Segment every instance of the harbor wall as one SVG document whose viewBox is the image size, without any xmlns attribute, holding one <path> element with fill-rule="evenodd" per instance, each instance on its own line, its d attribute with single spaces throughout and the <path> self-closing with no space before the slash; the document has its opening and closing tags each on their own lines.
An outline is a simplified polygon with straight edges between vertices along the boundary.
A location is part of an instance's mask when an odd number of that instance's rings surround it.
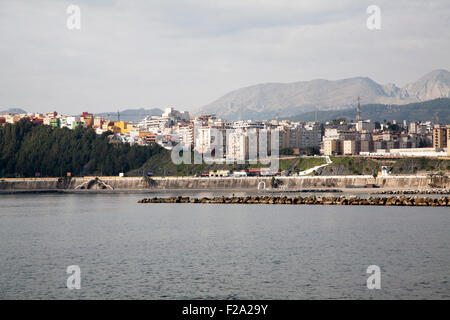
<svg viewBox="0 0 450 320">
<path fill-rule="evenodd" d="M 169 177 L 163 178 L 157 177 L 145 179 L 140 177 L 85 177 L 72 179 L 52 178 L 34 178 L 0 179 L 0 190 L 88 190 L 92 189 L 129 190 L 138 189 L 161 190 L 221 190 L 226 189 L 243 190 L 272 189 L 271 185 L 272 177 L 242 177 L 238 178 L 230 177 L 199 178 L 195 177 Z M 368 184 L 374 184 L 382 188 L 401 189 L 426 189 L 431 187 L 431 178 L 427 176 L 388 176 L 375 178 L 371 176 L 309 176 L 307 177 L 276 177 L 278 185 L 277 190 L 293 190 L 317 188 L 330 188 L 363 187 Z M 446 188 L 450 187 L 449 179 L 445 178 L 440 187 Z"/>
</svg>

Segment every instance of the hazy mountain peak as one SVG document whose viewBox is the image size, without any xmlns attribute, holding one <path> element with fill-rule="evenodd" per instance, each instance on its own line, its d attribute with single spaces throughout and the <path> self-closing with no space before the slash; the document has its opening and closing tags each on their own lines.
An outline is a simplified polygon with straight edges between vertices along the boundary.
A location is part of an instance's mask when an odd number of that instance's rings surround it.
<svg viewBox="0 0 450 320">
<path fill-rule="evenodd" d="M 436 69 L 424 75 L 419 81 L 423 79 L 434 79 L 445 80 L 449 80 L 450 78 L 450 72 L 444 69 Z"/>
<path fill-rule="evenodd" d="M 28 112 L 20 108 L 8 108 L 10 109 L 2 110 L 1 109 L 0 114 L 25 114 Z"/>
<path fill-rule="evenodd" d="M 426 74 L 417 81 L 409 84 L 405 88 L 407 93 L 410 97 L 414 97 L 418 101 L 422 101 L 429 100 L 442 97 L 450 97 L 450 72 L 442 69 L 438 69 Z"/>
<path fill-rule="evenodd" d="M 439 69 L 428 73 L 415 82 L 409 84 L 403 88 L 398 87 L 393 83 L 381 85 L 370 78 L 362 76 L 337 80 L 316 79 L 309 81 L 301 81 L 289 83 L 267 83 L 254 85 L 233 91 L 198 110 L 197 114 L 209 114 L 213 113 L 220 117 L 231 119 L 267 119 L 274 118 L 276 114 L 287 117 L 305 112 L 317 110 L 332 110 L 348 108 L 356 105 L 356 100 L 359 95 L 363 104 L 375 103 L 394 104 L 404 104 L 423 101 L 443 97 L 450 97 L 450 71 Z"/>
<path fill-rule="evenodd" d="M 103 117 L 113 120 L 117 120 L 120 114 L 120 119 L 124 121 L 137 121 L 141 120 L 147 116 L 161 116 L 164 111 L 159 108 L 153 108 L 149 109 L 139 108 L 134 109 L 128 109 L 122 110 L 119 114 L 115 111 L 99 113 L 95 115 Z"/>
</svg>

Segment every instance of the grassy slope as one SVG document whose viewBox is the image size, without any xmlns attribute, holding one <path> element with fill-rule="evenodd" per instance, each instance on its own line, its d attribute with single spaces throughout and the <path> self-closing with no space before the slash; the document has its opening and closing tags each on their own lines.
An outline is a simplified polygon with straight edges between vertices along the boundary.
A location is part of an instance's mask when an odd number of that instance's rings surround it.
<svg viewBox="0 0 450 320">
<path fill-rule="evenodd" d="M 396 174 L 412 173 L 423 172 L 430 172 L 450 171 L 450 160 L 444 159 L 417 158 L 409 158 L 407 159 L 401 159 L 396 161 L 392 168 L 392 172 Z"/>
<path fill-rule="evenodd" d="M 366 158 L 356 157 L 331 157 L 333 164 L 324 168 L 318 170 L 321 175 L 371 175 L 380 171 L 381 171 L 381 166 L 385 165 L 392 168 L 392 174 L 413 174 L 419 172 L 427 172 L 450 171 L 450 160 L 429 158 L 406 158 L 393 161 L 383 161 Z"/>
<path fill-rule="evenodd" d="M 391 161 L 380 161 L 367 158 L 339 156 L 337 157 L 331 157 L 332 164 L 318 170 L 319 175 L 372 175 L 381 171 L 381 166 L 386 165 L 392 168 L 392 173 L 397 174 L 411 174 L 419 172 L 427 172 L 450 171 L 450 160 L 442 159 L 420 158 L 408 158 Z M 152 171 L 157 176 L 191 176 L 205 172 L 216 170 L 228 170 L 232 171 L 253 168 L 267 167 L 267 165 L 259 164 L 217 164 L 209 165 L 205 163 L 201 164 L 187 164 L 175 165 L 171 160 L 169 151 L 152 156 L 141 168 L 127 172 L 127 176 L 141 176 L 148 171 Z M 317 157 L 318 158 L 298 158 L 280 159 L 280 170 L 290 170 L 293 172 L 299 172 L 325 163 L 325 159 Z"/>
<path fill-rule="evenodd" d="M 216 170 L 228 170 L 233 171 L 238 170 L 242 170 L 250 168 L 256 168 L 267 167 L 269 166 L 260 163 L 256 164 L 235 164 L 215 164 L 209 165 L 205 163 L 201 164 L 186 164 L 176 165 L 171 161 L 170 152 L 163 152 L 153 156 L 140 168 L 127 173 L 128 176 L 141 176 L 151 170 L 155 176 L 191 176 L 205 172 Z M 280 159 L 280 170 L 285 170 L 289 169 L 295 172 L 302 171 L 321 164 L 325 164 L 325 159 L 321 158 L 295 158 L 291 159 Z"/>
<path fill-rule="evenodd" d="M 325 158 L 321 158 L 317 157 L 319 158 L 303 158 L 289 159 L 281 160 L 280 163 L 280 170 L 290 170 L 294 172 L 296 172 L 303 171 L 316 166 L 327 163 L 326 162 Z"/>
<path fill-rule="evenodd" d="M 333 162 L 331 165 L 321 169 L 322 174 L 329 175 L 362 175 L 371 175 L 378 172 L 381 168 L 380 164 L 373 160 L 365 158 L 341 157 L 330 157 Z"/>
</svg>

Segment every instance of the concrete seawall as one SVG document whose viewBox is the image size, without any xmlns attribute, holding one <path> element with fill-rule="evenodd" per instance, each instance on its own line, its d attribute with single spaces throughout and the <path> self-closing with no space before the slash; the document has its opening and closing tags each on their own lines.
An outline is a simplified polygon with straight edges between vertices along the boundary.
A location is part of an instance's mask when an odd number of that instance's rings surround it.
<svg viewBox="0 0 450 320">
<path fill-rule="evenodd" d="M 97 190 L 105 189 L 114 190 L 135 190 L 139 189 L 156 190 L 221 190 L 225 189 L 244 190 L 271 189 L 271 177 L 250 177 L 236 178 L 232 177 L 214 178 L 174 177 L 144 179 L 140 177 L 85 177 L 72 179 L 44 178 L 0 179 L 0 190 L 6 191 L 19 190 L 86 190 L 90 189 Z M 376 184 L 382 188 L 397 189 L 425 189 L 430 188 L 431 180 L 428 176 L 391 176 L 374 178 L 370 176 L 309 176 L 307 177 L 275 177 L 280 182 L 277 190 L 293 190 L 317 188 L 342 188 L 363 186 L 367 184 Z M 445 179 L 440 187 L 445 188 L 450 188 L 449 179 Z"/>
</svg>

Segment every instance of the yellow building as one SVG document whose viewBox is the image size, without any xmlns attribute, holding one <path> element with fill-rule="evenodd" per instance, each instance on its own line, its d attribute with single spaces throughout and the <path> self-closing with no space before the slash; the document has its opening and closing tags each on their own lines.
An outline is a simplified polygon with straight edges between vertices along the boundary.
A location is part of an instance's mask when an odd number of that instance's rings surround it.
<svg viewBox="0 0 450 320">
<path fill-rule="evenodd" d="M 107 121 L 103 123 L 101 127 L 103 131 L 107 131 L 108 130 L 110 126 L 108 121 Z"/>
<path fill-rule="evenodd" d="M 115 123 L 114 121 L 114 126 L 120 128 L 120 133 L 127 133 L 129 131 L 128 124 L 127 122 L 121 121 L 116 121 Z"/>
<path fill-rule="evenodd" d="M 448 133 L 447 127 L 436 125 L 433 129 L 433 147 L 436 149 L 443 149 L 447 147 Z"/>
<path fill-rule="evenodd" d="M 339 140 L 337 139 L 324 139 L 323 142 L 324 155 L 330 155 L 337 154 L 339 151 Z"/>
<path fill-rule="evenodd" d="M 116 126 L 117 125 L 111 125 L 110 123 L 107 127 L 107 131 L 108 130 L 116 134 L 121 133 L 121 128 Z"/>
<path fill-rule="evenodd" d="M 447 152 L 450 157 L 450 125 L 447 125 Z"/>
<path fill-rule="evenodd" d="M 341 152 L 345 155 L 353 155 L 357 154 L 357 144 L 355 140 L 344 140 L 343 145 L 343 152 Z"/>
</svg>

